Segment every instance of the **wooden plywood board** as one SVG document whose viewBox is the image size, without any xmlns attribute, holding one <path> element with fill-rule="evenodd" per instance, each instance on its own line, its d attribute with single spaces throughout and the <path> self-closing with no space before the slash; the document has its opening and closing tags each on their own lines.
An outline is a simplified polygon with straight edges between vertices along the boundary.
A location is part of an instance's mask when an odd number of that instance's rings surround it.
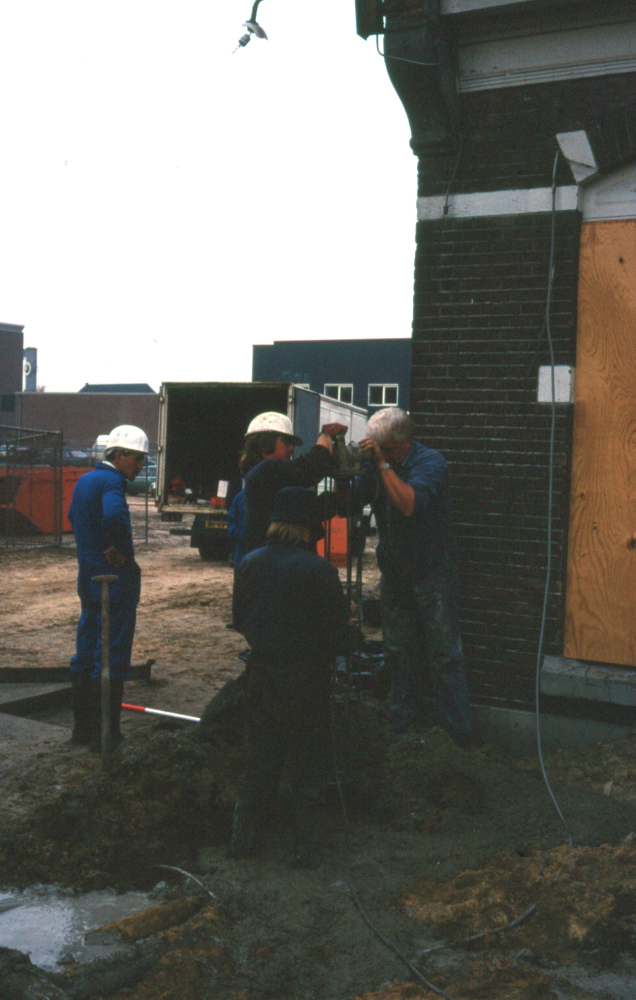
<svg viewBox="0 0 636 1000">
<path fill-rule="evenodd" d="M 583 227 L 580 266 L 572 482 L 564 654 L 571 658 L 636 666 L 636 220 L 586 223 Z"/>
</svg>

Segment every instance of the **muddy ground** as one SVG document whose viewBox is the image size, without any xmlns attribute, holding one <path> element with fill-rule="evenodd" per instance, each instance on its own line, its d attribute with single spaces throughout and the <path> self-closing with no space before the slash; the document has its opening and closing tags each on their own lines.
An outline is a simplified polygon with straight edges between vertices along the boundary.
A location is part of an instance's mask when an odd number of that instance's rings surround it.
<svg viewBox="0 0 636 1000">
<path fill-rule="evenodd" d="M 318 870 L 294 870 L 285 781 L 258 858 L 239 862 L 226 858 L 234 791 L 244 755 L 239 715 L 229 719 L 203 742 L 190 724 L 169 725 L 131 714 L 124 718 L 125 744 L 108 774 L 97 757 L 69 745 L 70 710 L 61 708 L 40 718 L 47 724 L 28 742 L 7 730 L 0 738 L 0 888 L 57 882 L 78 890 L 105 887 L 150 889 L 162 881 L 166 904 L 199 893 L 198 902 L 172 924 L 131 939 L 126 956 L 88 968 L 70 964 L 55 977 L 38 971 L 19 955 L 0 949 L 0 995 L 4 1000 L 124 997 L 134 1000 L 264 1000 L 269 997 L 296 1000 L 429 1000 L 441 994 L 460 1000 L 633 998 L 636 993 L 636 738 L 630 732 L 622 740 L 549 754 L 545 764 L 574 843 L 572 847 L 550 800 L 535 756 L 517 757 L 487 744 L 462 752 L 435 726 L 396 738 L 386 733 L 386 703 L 371 690 L 347 699 L 340 688 L 334 711 L 335 760 L 345 806 L 344 816 L 329 749 L 330 775 L 318 821 L 325 854 Z M 198 716 L 214 691 L 242 670 L 243 638 L 228 629 L 232 573 L 230 565 L 205 562 L 153 515 L 148 544 L 137 545 L 143 583 L 133 661 L 155 660 L 151 681 L 128 683 L 125 700 Z M 63 666 L 72 652 L 78 611 L 73 550 L 0 553 L 0 666 Z M 371 550 L 365 558 L 365 580 L 371 588 L 378 582 Z M 136 531 L 142 538 L 143 503 L 132 501 Z M 202 886 L 162 865 L 176 866 L 196 877 Z"/>
</svg>

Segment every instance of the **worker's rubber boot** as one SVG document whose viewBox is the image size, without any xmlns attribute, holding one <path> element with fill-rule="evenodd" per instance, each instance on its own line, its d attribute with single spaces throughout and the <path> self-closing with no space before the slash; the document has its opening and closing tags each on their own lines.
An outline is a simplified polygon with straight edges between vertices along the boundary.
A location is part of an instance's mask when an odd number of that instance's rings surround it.
<svg viewBox="0 0 636 1000">
<path fill-rule="evenodd" d="M 239 859 L 251 857 L 256 853 L 261 833 L 261 810 L 258 804 L 239 796 L 236 801 L 234 812 L 232 835 L 229 854 L 232 858 Z"/>
<path fill-rule="evenodd" d="M 92 733 L 92 723 L 90 693 L 90 671 L 71 672 L 72 694 L 72 706 L 74 723 L 70 742 L 75 745 L 86 746 L 90 744 Z"/>
<path fill-rule="evenodd" d="M 89 744 L 89 750 L 93 753 L 101 753 L 101 676 L 99 677 L 91 677 L 90 682 L 90 705 L 91 727 L 91 736 Z"/>
<path fill-rule="evenodd" d="M 120 679 L 110 679 L 110 721 L 111 749 L 114 749 L 122 743 L 124 738 L 121 732 L 120 725 L 121 708 L 123 697 L 124 681 Z"/>
<path fill-rule="evenodd" d="M 111 678 L 110 683 L 110 750 L 114 750 L 122 743 L 124 738 L 120 729 L 121 704 L 123 697 L 124 680 Z M 91 752 L 100 753 L 102 749 L 101 730 L 101 677 L 92 679 L 92 711 L 93 715 L 92 732 L 89 747 Z"/>
</svg>

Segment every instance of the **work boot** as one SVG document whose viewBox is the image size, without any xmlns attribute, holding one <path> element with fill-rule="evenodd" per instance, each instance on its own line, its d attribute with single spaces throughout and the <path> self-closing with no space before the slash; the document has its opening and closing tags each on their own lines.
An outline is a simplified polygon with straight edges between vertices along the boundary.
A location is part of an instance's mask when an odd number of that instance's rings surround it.
<svg viewBox="0 0 636 1000">
<path fill-rule="evenodd" d="M 91 742 L 92 728 L 90 693 L 90 671 L 71 672 L 72 694 L 72 706 L 74 722 L 71 738 L 71 743 L 75 745 L 87 745 Z"/>
<path fill-rule="evenodd" d="M 123 742 L 124 738 L 121 732 L 120 725 L 121 707 L 123 698 L 124 682 L 122 679 L 110 679 L 110 722 L 111 750 L 118 746 Z"/>
<path fill-rule="evenodd" d="M 256 853 L 259 836 L 261 832 L 259 821 L 261 810 L 257 804 L 239 796 L 236 801 L 233 818 L 233 825 L 230 849 L 230 856 L 236 859 L 251 857 Z"/>
<path fill-rule="evenodd" d="M 120 729 L 121 704 L 123 696 L 124 680 L 111 678 L 110 683 L 110 749 L 114 750 L 122 743 L 124 738 Z M 89 748 L 92 753 L 100 753 L 102 749 L 101 730 L 101 677 L 92 679 L 91 693 L 92 697 L 92 729 Z"/>
<path fill-rule="evenodd" d="M 101 677 L 90 677 L 89 693 L 90 711 L 90 730 L 91 734 L 89 744 L 89 750 L 93 753 L 101 753 Z"/>
</svg>

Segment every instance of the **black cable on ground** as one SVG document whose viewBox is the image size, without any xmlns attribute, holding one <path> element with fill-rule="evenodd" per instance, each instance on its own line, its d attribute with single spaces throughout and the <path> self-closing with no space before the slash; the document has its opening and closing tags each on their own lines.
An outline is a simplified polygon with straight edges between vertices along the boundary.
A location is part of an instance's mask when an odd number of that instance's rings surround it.
<svg viewBox="0 0 636 1000">
<path fill-rule="evenodd" d="M 552 217 L 550 259 L 545 319 L 545 325 L 550 353 L 551 377 L 551 426 L 549 460 L 548 528 L 547 529 L 547 567 L 537 660 L 535 684 L 535 707 L 538 754 L 543 778 L 550 797 L 567 834 L 569 846 L 573 844 L 571 834 L 549 782 L 544 763 L 542 751 L 540 709 L 540 677 L 551 575 L 554 459 L 556 419 L 555 380 L 555 360 L 550 318 L 555 266 L 556 184 L 556 176 L 559 154 L 558 149 L 554 161 L 552 181 Z"/>
<path fill-rule="evenodd" d="M 419 981 L 429 989 L 447 1000 L 455 1000 L 452 996 L 426 979 L 404 954 L 395 943 L 389 939 L 374 925 L 360 901 L 356 890 L 351 879 L 349 860 L 348 831 L 348 820 L 345 801 L 339 777 L 335 735 L 335 708 L 332 700 L 331 716 L 332 742 L 335 780 L 343 818 L 343 850 L 345 865 L 345 880 L 355 904 L 364 922 L 380 941 L 396 955 Z"/>
</svg>

